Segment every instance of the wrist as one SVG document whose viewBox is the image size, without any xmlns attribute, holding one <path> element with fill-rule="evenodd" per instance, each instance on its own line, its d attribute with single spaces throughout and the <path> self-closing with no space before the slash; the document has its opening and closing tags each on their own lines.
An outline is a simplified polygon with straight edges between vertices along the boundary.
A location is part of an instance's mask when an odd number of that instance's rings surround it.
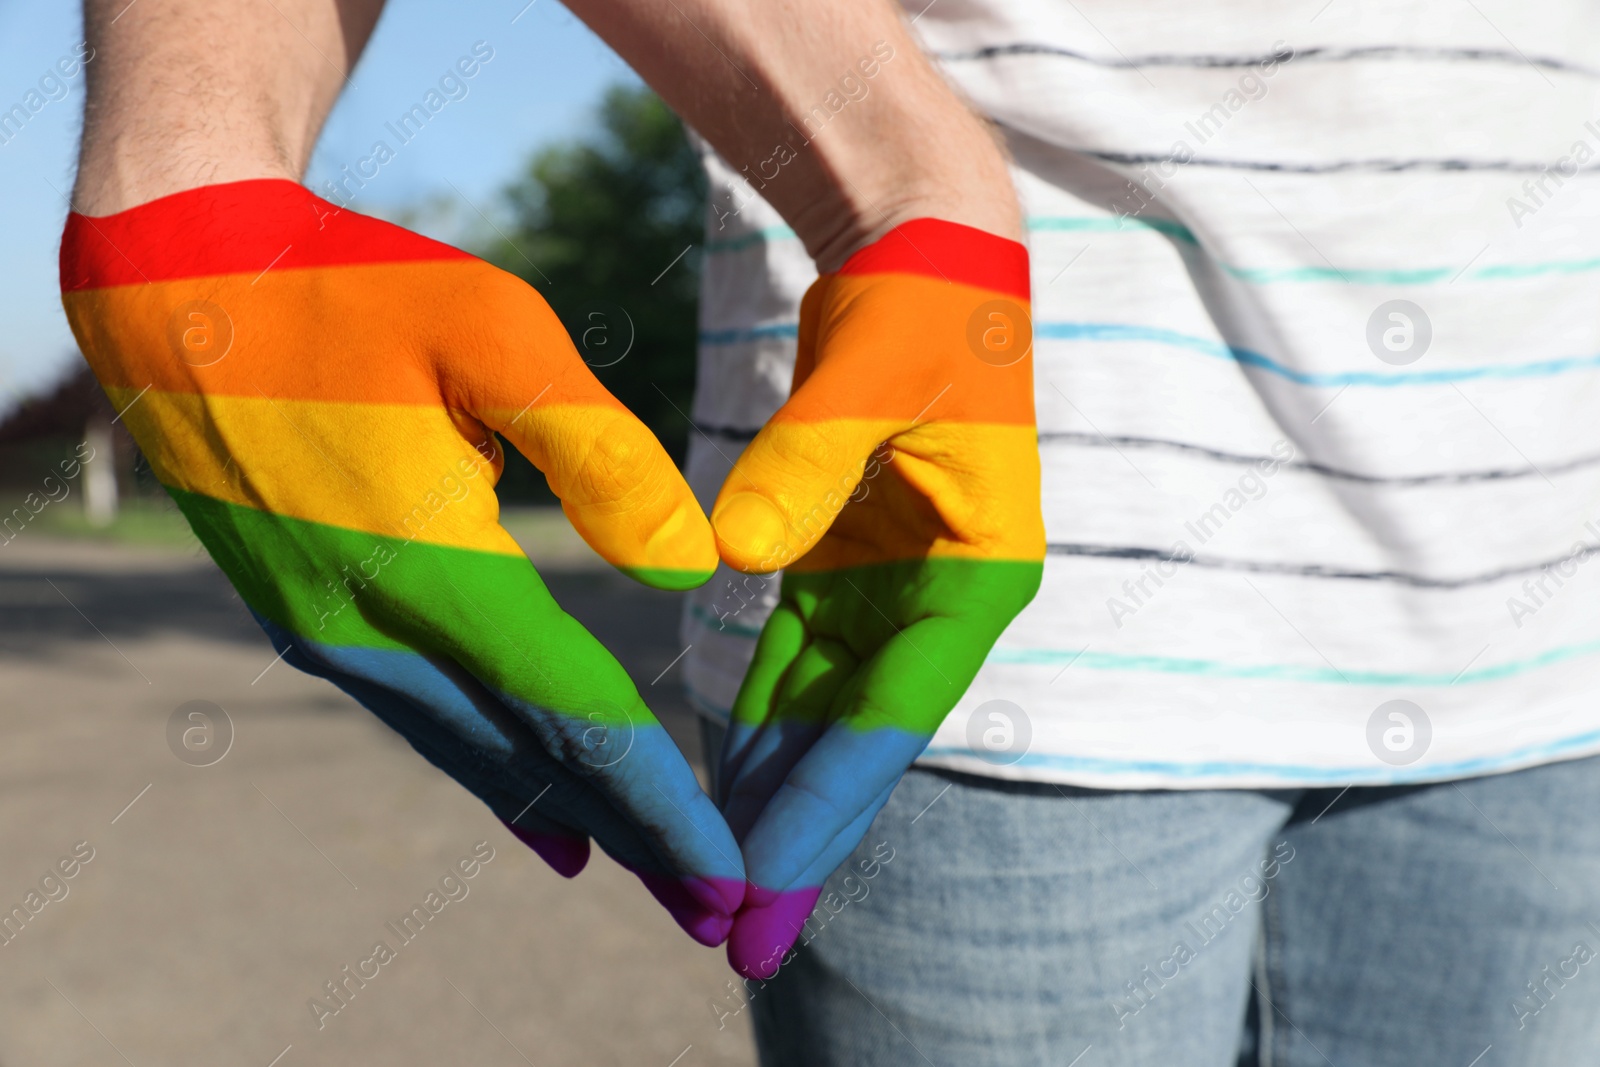
<svg viewBox="0 0 1600 1067">
<path fill-rule="evenodd" d="M 1020 243 L 1023 238 L 1022 214 L 1005 155 L 987 125 L 963 109 L 959 114 L 946 113 L 940 122 L 908 120 L 902 128 L 905 137 L 864 139 L 854 145 L 838 141 L 819 154 L 823 191 L 795 210 L 792 225 L 823 273 L 831 272 L 852 255 L 901 224 L 922 217 L 963 224 Z"/>
<path fill-rule="evenodd" d="M 323 122 L 375 21 L 382 0 L 283 0 L 261 5 L 217 5 L 194 0 L 143 0 L 135 7 L 122 0 L 84 0 L 85 33 L 96 59 L 89 68 L 78 176 L 73 193 L 72 208 L 88 216 L 112 214 L 167 195 L 207 185 L 258 178 L 300 179 Z"/>
<path fill-rule="evenodd" d="M 828 237 L 820 241 L 813 253 L 820 272 L 833 272 L 852 255 L 903 224 L 918 219 L 932 219 L 964 225 L 1019 243 L 1024 239 L 1020 209 L 1010 180 L 985 183 L 973 183 L 967 176 L 932 173 L 905 177 L 871 195 L 861 191 L 858 204 L 852 204 Z"/>
<path fill-rule="evenodd" d="M 202 139 L 169 130 L 162 134 L 141 134 L 136 131 L 107 137 L 85 138 L 70 206 L 78 213 L 91 216 L 111 215 L 162 197 L 208 185 L 260 178 L 283 178 L 298 182 L 303 165 L 282 148 L 283 141 L 266 130 L 236 131 L 223 137 L 212 131 Z"/>
</svg>

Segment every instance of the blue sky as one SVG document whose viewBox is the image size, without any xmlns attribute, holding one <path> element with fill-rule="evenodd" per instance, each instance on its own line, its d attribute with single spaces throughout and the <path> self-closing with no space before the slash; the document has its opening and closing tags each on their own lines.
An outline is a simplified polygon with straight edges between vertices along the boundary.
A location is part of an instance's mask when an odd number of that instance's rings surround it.
<svg viewBox="0 0 1600 1067">
<path fill-rule="evenodd" d="M 483 0 L 390 0 L 372 40 L 326 127 L 306 180 L 314 190 L 369 153 L 375 140 L 396 141 L 384 128 L 436 86 L 441 75 L 482 40 L 494 55 L 467 84 L 467 96 L 450 102 L 350 202 L 356 210 L 389 216 L 426 204 L 424 230 L 444 239 L 483 228 L 478 210 L 494 217 L 496 194 L 538 145 L 583 134 L 593 121 L 594 107 L 607 84 L 638 81 L 618 57 L 554 0 Z M 60 374 L 76 350 L 59 304 L 56 259 L 81 116 L 82 74 L 66 81 L 67 95 L 45 105 L 0 151 L 0 413 L 16 399 Z M 19 101 L 82 39 L 77 4 L 64 0 L 0 5 L 0 111 Z"/>
</svg>

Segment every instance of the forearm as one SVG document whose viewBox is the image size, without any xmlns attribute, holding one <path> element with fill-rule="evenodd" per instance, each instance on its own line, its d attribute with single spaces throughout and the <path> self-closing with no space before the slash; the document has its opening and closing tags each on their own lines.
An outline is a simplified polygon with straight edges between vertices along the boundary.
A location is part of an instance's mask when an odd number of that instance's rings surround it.
<svg viewBox="0 0 1600 1067">
<path fill-rule="evenodd" d="M 198 185 L 263 177 L 301 178 L 322 125 L 375 24 L 384 0 L 275 0 L 271 3 L 221 4 L 206 0 L 84 0 L 85 33 L 96 60 L 88 68 L 87 99 L 74 209 L 92 215 L 107 214 Z"/>
<path fill-rule="evenodd" d="M 661 96 L 735 167 L 749 174 L 762 195 L 789 221 L 824 271 L 837 266 L 851 252 L 911 217 L 938 217 L 1020 240 L 1020 216 L 1005 160 L 988 125 L 968 108 L 923 57 L 890 0 L 569 0 L 568 6 L 620 53 Z M 839 84 L 852 77 L 858 93 L 847 95 Z"/>
</svg>

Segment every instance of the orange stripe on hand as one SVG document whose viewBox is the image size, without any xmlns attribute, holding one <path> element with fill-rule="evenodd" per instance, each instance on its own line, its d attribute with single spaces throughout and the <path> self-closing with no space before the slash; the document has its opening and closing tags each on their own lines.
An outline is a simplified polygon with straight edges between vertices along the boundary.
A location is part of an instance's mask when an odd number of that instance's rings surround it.
<svg viewBox="0 0 1600 1067">
<path fill-rule="evenodd" d="M 148 388 L 126 417 L 164 484 L 282 515 L 395 537 L 408 537 L 420 505 L 437 500 L 442 486 L 492 455 L 486 489 L 500 473 L 494 433 L 500 432 L 544 473 L 576 529 L 604 559 L 655 584 L 694 585 L 713 570 L 717 558 L 706 517 L 656 438 L 598 382 L 579 357 L 558 317 L 526 283 L 478 259 L 324 267 L 83 289 L 63 295 L 69 318 L 96 376 L 127 405 Z M 518 551 L 497 522 L 497 501 L 484 491 L 468 506 L 448 508 L 427 525 L 426 541 L 498 552 Z"/>
<path fill-rule="evenodd" d="M 808 291 L 802 303 L 794 389 L 790 400 L 773 418 L 779 421 L 814 421 L 847 417 L 888 420 L 903 426 L 943 419 L 1034 425 L 1031 321 L 1027 303 L 993 291 L 922 276 L 853 275 L 823 277 Z"/>
<path fill-rule="evenodd" d="M 793 393 L 737 460 L 712 511 L 720 555 L 737 569 L 762 572 L 792 565 L 805 570 L 941 556 L 1021 560 L 1042 560 L 1044 547 L 1033 395 L 1032 336 L 1028 305 L 1006 290 L 1017 285 L 1010 273 L 998 289 L 972 283 L 971 270 L 959 282 L 908 269 L 909 253 L 864 258 L 856 272 L 821 276 L 803 298 Z M 1007 262 L 1020 245 L 959 227 L 962 242 L 980 238 L 981 262 Z M 888 471 L 880 480 L 871 476 L 875 463 Z"/>
</svg>

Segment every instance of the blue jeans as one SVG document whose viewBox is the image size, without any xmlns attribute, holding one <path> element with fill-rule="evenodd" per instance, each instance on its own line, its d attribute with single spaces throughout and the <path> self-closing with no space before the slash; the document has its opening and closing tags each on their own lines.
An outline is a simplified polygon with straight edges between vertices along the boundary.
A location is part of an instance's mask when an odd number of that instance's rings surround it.
<svg viewBox="0 0 1600 1067">
<path fill-rule="evenodd" d="M 766 984 L 748 983 L 748 1006 L 765 1066 L 973 1067 L 1026 1064 L 1323 1067 L 1494 1067 L 1600 1063 L 1600 757 L 1427 786 L 1283 791 L 1110 792 L 995 780 L 915 768 L 904 778 L 852 859 L 831 877 L 793 960 Z"/>
</svg>

